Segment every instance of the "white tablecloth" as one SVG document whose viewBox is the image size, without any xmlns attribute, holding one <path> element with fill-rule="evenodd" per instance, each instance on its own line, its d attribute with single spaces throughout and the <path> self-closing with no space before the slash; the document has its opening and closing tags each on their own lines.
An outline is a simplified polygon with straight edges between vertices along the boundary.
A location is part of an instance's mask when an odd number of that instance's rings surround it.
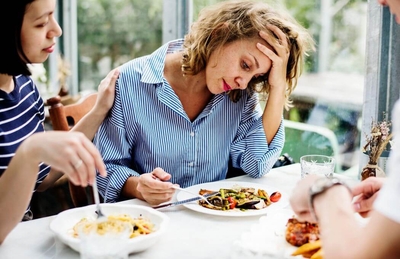
<svg viewBox="0 0 400 259">
<path fill-rule="evenodd" d="M 201 259 L 214 258 L 234 258 L 232 254 L 234 243 L 242 238 L 242 234 L 248 232 L 252 226 L 257 225 L 261 216 L 241 217 L 230 217 L 214 216 L 189 210 L 182 205 L 161 210 L 170 217 L 169 230 L 155 246 L 143 252 L 129 255 L 133 258 L 159 259 L 166 258 L 170 259 L 175 258 Z M 26 222 L 21 222 L 9 235 L 0 247 L 0 258 L 4 259 L 42 258 L 79 258 L 79 254 L 58 240 L 50 229 L 49 225 L 54 216 Z M 300 178 L 300 168 L 298 164 L 273 169 L 261 179 L 254 179 L 247 176 L 233 178 L 223 181 L 231 181 L 252 182 L 260 184 L 265 183 L 288 195 L 292 192 L 293 187 Z M 128 204 L 139 204 L 148 206 L 145 202 L 135 199 L 122 202 Z M 355 180 L 348 179 L 351 185 Z M 290 209 L 289 204 L 285 209 Z"/>
</svg>

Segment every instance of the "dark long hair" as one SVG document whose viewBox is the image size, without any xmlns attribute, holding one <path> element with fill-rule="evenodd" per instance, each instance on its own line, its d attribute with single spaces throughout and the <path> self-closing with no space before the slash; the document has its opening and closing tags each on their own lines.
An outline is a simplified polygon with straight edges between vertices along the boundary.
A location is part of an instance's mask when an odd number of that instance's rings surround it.
<svg viewBox="0 0 400 259">
<path fill-rule="evenodd" d="M 0 30 L 1 34 L 0 47 L 0 74 L 6 74 L 15 76 L 20 74 L 31 75 L 27 65 L 30 62 L 23 51 L 21 40 L 21 32 L 24 16 L 28 7 L 34 0 L 15 0 L 9 1 L 0 1 Z"/>
</svg>

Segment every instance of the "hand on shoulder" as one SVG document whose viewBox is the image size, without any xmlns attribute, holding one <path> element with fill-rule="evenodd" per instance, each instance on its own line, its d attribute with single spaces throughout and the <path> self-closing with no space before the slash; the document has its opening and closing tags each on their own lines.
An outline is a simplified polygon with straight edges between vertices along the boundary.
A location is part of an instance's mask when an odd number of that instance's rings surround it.
<svg viewBox="0 0 400 259">
<path fill-rule="evenodd" d="M 106 115 L 112 107 L 114 102 L 115 96 L 115 87 L 119 74 L 119 68 L 114 68 L 116 69 L 111 70 L 108 74 L 100 83 L 98 87 L 98 94 L 96 103 L 94 107 L 94 111 L 98 113 Z"/>
</svg>

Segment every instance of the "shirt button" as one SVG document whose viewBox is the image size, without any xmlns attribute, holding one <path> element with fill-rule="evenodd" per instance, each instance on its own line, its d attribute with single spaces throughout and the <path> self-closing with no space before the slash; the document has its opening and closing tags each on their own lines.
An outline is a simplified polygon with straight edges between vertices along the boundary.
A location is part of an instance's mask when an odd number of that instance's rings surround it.
<svg viewBox="0 0 400 259">
<path fill-rule="evenodd" d="M 196 134 L 193 132 L 191 132 L 190 135 L 192 137 Z"/>
<path fill-rule="evenodd" d="M 193 164 L 195 163 L 191 162 L 189 164 L 190 167 L 193 167 Z"/>
</svg>

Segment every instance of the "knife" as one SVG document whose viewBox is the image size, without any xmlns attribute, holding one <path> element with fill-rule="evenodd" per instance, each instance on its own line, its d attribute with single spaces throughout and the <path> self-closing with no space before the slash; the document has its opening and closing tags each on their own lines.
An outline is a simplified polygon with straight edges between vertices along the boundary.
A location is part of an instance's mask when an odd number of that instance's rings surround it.
<svg viewBox="0 0 400 259">
<path fill-rule="evenodd" d="M 180 201 L 167 203 L 158 205 L 151 208 L 156 209 L 161 209 L 170 207 L 184 204 L 195 201 L 200 200 L 202 199 L 199 197 L 196 197 L 192 198 Z M 203 196 L 207 198 L 208 197 L 215 195 L 219 193 L 219 191 L 216 191 L 211 193 L 203 195 Z"/>
</svg>

